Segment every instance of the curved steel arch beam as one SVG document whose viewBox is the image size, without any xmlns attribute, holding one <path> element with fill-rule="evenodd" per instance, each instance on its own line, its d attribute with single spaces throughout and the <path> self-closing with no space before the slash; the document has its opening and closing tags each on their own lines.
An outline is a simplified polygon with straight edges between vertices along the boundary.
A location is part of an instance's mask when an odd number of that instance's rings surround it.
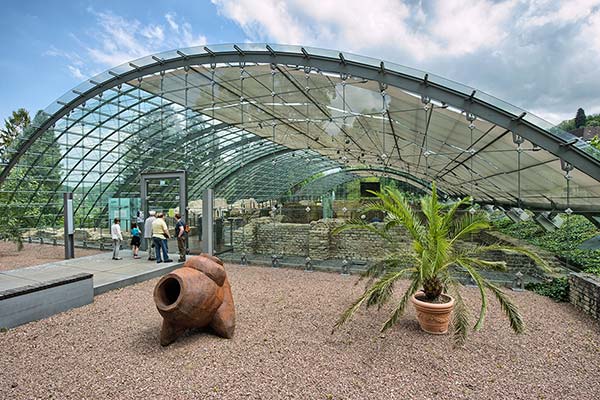
<svg viewBox="0 0 600 400">
<path fill-rule="evenodd" d="M 261 174 L 261 166 L 266 162 L 276 157 L 301 150 L 293 150 L 287 149 L 284 151 L 279 152 L 276 154 L 270 154 L 256 160 L 252 164 L 248 170 L 241 171 L 239 170 L 232 176 L 225 177 L 219 184 L 220 186 L 227 179 L 232 179 L 226 186 L 220 189 L 218 185 L 216 190 L 221 190 L 223 194 L 222 195 L 228 199 L 233 196 L 236 200 L 245 196 L 248 196 L 251 188 L 248 182 L 251 182 L 254 177 Z M 312 163 L 311 166 L 318 166 L 316 170 L 310 168 L 310 174 L 300 176 L 299 179 L 306 179 L 307 176 L 311 176 L 318 172 L 321 163 L 326 163 L 327 165 L 322 167 L 323 169 L 327 168 L 330 169 L 335 167 L 337 163 L 334 161 L 320 155 L 320 159 L 317 164 Z M 281 196 L 283 192 L 290 190 L 287 186 L 278 193 L 277 189 L 272 189 L 269 195 L 276 196 Z M 236 182 L 240 179 L 244 179 L 244 184 L 239 186 Z M 304 169 L 298 168 L 297 171 L 301 171 Z M 289 162 L 289 158 L 284 161 Z"/>
<path fill-rule="evenodd" d="M 282 146 L 272 142 L 266 147 L 255 149 L 252 152 L 244 153 L 243 157 L 238 157 L 235 161 L 233 168 L 228 168 L 224 165 L 219 169 L 218 173 L 219 177 L 214 182 L 210 182 L 207 178 L 208 173 L 203 176 L 203 179 L 199 180 L 193 187 L 195 193 L 200 190 L 203 186 L 208 185 L 213 186 L 216 190 L 219 184 L 236 173 L 250 165 L 274 154 L 277 154 L 281 152 L 294 151 L 285 148 Z"/>
<path fill-rule="evenodd" d="M 101 198 L 101 197 L 114 183 L 120 176 L 116 175 L 111 181 L 106 184 L 106 188 L 100 193 L 100 195 L 92 205 L 84 218 L 85 221 L 92 210 Z M 189 135 L 183 138 L 180 144 L 184 145 L 188 142 L 195 140 L 199 138 L 208 131 L 212 131 L 212 127 L 210 127 L 205 130 L 194 132 L 194 135 L 190 137 Z M 132 174 L 125 182 L 121 183 L 114 195 L 118 195 L 122 192 L 122 188 L 132 183 L 139 176 Z M 118 162 L 128 155 L 134 149 L 129 149 L 115 161 Z M 235 136 L 243 129 L 238 129 L 237 131 L 230 132 L 224 137 Z M 129 164 L 121 170 L 121 173 L 135 167 Z M 141 170 L 147 169 L 149 165 L 149 160 L 146 160 Z M 169 156 L 176 153 L 176 149 L 174 147 L 167 155 Z M 227 151 L 235 147 L 235 143 L 227 146 Z M 263 138 L 257 137 L 250 141 L 258 141 Z M 106 212 L 107 206 L 104 206 L 102 213 Z M 93 189 L 91 187 L 86 196 Z M 226 124 L 221 124 L 216 127 L 223 125 L 230 126 Z M 159 143 L 157 140 L 153 145 Z M 169 166 L 170 168 L 173 164 L 172 162 Z M 206 158 L 204 158 L 199 161 L 201 162 Z M 209 146 L 209 150 L 213 148 Z M 136 165 L 135 168 L 139 168 Z M 105 174 L 109 171 L 107 170 Z"/>
<path fill-rule="evenodd" d="M 124 73 L 108 72 L 109 77 L 101 82 L 90 80 L 92 86 L 84 91 L 73 91 L 78 96 L 66 103 L 60 103 L 62 107 L 46 119 L 21 146 L 0 174 L 0 186 L 22 155 L 42 134 L 67 113 L 87 100 L 109 89 L 141 77 L 167 70 L 201 64 L 226 64 L 267 63 L 304 66 L 321 70 L 355 76 L 389 85 L 439 101 L 480 117 L 499 126 L 506 128 L 555 155 L 596 180 L 600 181 L 600 160 L 574 144 L 581 144 L 575 136 L 562 132 L 555 135 L 551 132 L 538 124 L 535 117 L 528 117 L 526 112 L 516 108 L 501 104 L 489 96 L 462 85 L 452 84 L 419 71 L 411 70 L 391 64 L 392 68 L 386 67 L 386 62 L 348 54 L 329 52 L 323 50 L 292 46 L 267 45 L 263 48 L 253 44 L 240 44 L 222 49 L 223 45 L 213 51 L 208 47 L 194 49 L 199 53 L 188 54 L 178 51 L 176 56 L 170 51 L 168 60 L 161 58 L 160 54 L 152 57 L 155 62 L 139 66 L 131 62 Z"/>
<path fill-rule="evenodd" d="M 206 177 L 212 173 L 211 170 L 203 175 L 199 175 L 203 177 L 191 188 L 189 196 L 190 198 L 197 194 L 197 192 L 210 180 Z M 120 184 L 120 188 L 116 193 L 120 193 L 122 188 L 132 183 L 137 177 L 136 175 L 131 175 L 127 182 Z M 100 198 L 119 176 L 115 176 L 112 181 L 108 183 L 106 188 L 101 192 L 101 196 L 95 201 L 91 208 L 95 206 L 100 199 Z M 217 168 L 218 174 L 221 174 L 228 169 L 224 162 Z M 245 139 L 247 143 L 254 143 L 264 139 L 257 136 L 254 138 Z M 232 143 L 221 150 L 228 151 L 238 146 L 237 143 Z M 162 195 L 166 194 L 168 190 L 168 187 L 160 193 Z M 106 212 L 107 206 L 105 206 L 101 214 Z M 237 134 L 241 129 L 239 130 L 230 134 Z M 200 162 L 206 160 L 206 157 L 200 160 Z M 127 166 L 123 171 L 129 168 L 131 166 Z M 254 154 L 252 153 L 245 156 L 251 156 Z M 265 141 L 266 144 L 271 142 Z M 169 166 L 173 166 L 173 164 L 169 164 Z M 89 211 L 87 216 L 89 216 Z M 221 152 L 217 154 L 223 153 Z"/>
<path fill-rule="evenodd" d="M 340 172 L 325 176 L 320 177 L 308 183 L 291 195 L 293 197 L 302 197 L 309 196 L 307 197 L 319 196 L 332 190 L 338 186 L 354 180 L 360 179 L 360 176 L 347 173 L 344 173 Z"/>
<path fill-rule="evenodd" d="M 82 114 L 79 118 L 73 119 L 71 124 L 66 126 L 59 134 L 55 136 L 52 142 L 48 143 L 44 150 L 39 154 L 38 154 L 33 163 L 29 165 L 24 175 L 26 176 L 35 168 L 37 163 L 46 153 L 52 146 L 57 144 L 60 138 L 69 133 L 68 131 L 82 121 L 86 116 L 91 115 L 97 110 L 99 110 L 104 104 L 111 103 L 108 98 L 105 102 L 99 103 L 93 108 Z M 48 176 L 60 163 L 64 159 L 69 151 L 65 152 L 51 168 L 47 173 Z M 19 191 L 22 182 L 20 182 L 15 189 L 6 203 L 11 203 L 14 197 Z M 82 135 L 80 139 L 70 147 L 73 148 L 76 146 L 89 135 Z M 37 189 L 33 196 L 37 193 Z M 118 97 L 116 95 L 113 99 Z"/>
<path fill-rule="evenodd" d="M 145 125 L 136 131 L 130 132 L 126 132 L 127 136 L 122 141 L 117 141 L 115 145 L 98 160 L 84 176 L 84 177 L 88 175 L 96 165 L 109 155 L 115 149 L 121 144 L 125 142 L 130 138 L 138 133 L 143 129 L 150 128 L 156 121 L 155 122 Z M 81 159 L 74 164 L 57 185 L 59 189 L 65 182 L 70 174 L 75 171 L 80 164 L 84 162 L 86 156 L 97 150 L 98 146 L 103 142 L 99 142 L 92 147 L 86 149 L 87 151 L 81 158 Z M 143 114 L 129 121 L 123 126 L 117 129 L 112 130 L 109 135 L 106 136 L 102 139 L 107 139 L 120 132 L 120 130 L 137 121 L 147 114 Z M 67 159 L 67 152 L 59 158 L 51 168 L 48 174 L 55 170 L 66 157 Z M 99 127 L 95 127 L 86 134 L 81 137 L 71 148 L 75 147 L 84 141 L 84 139 L 89 137 L 89 133 L 94 131 Z M 83 181 L 83 177 L 73 189 L 75 191 Z M 38 186 L 30 201 L 30 203 L 39 190 L 40 186 Z M 179 111 L 175 111 L 168 116 L 176 115 L 180 113 Z M 101 175 L 103 176 L 110 171 L 111 167 Z M 8 202 L 12 202 L 12 196 Z M 50 199 L 46 205 L 47 207 L 49 205 Z M 123 158 L 122 155 L 117 161 Z M 16 189 L 13 195 L 18 192 Z M 160 109 L 160 107 L 152 111 Z M 63 132 L 58 136 L 62 136 Z M 126 153 L 129 153 L 129 149 Z"/>
<path fill-rule="evenodd" d="M 292 195 L 300 196 L 309 195 L 313 195 L 310 193 L 303 193 L 304 189 L 313 185 L 319 185 L 319 183 L 337 176 L 343 176 L 344 178 L 336 180 L 327 186 L 328 187 L 321 192 L 325 192 L 330 190 L 341 184 L 361 178 L 360 176 L 352 174 L 349 170 L 341 170 L 331 174 L 319 177 L 304 186 L 298 188 Z M 431 187 L 429 183 L 428 186 L 419 187 L 417 183 L 412 179 L 410 184 L 408 181 L 402 181 L 398 178 L 404 177 L 404 173 L 400 171 L 399 175 L 388 170 L 386 173 L 395 176 L 390 178 L 408 185 L 416 189 L 431 193 Z M 442 190 L 440 193 L 445 194 Z"/>
<path fill-rule="evenodd" d="M 228 188 L 222 188 L 221 186 L 226 180 L 236 179 L 239 175 L 243 173 L 243 168 L 250 168 L 255 165 L 259 164 L 264 161 L 270 159 L 279 155 L 290 153 L 296 151 L 296 149 L 282 149 L 266 154 L 262 155 L 254 160 L 251 160 L 243 165 L 232 171 L 214 183 L 214 187 L 216 193 L 221 190 L 228 190 Z M 227 194 L 221 195 L 224 196 L 228 199 Z"/>
<path fill-rule="evenodd" d="M 98 160 L 84 176 L 87 176 L 97 164 L 104 160 L 108 155 L 120 145 L 140 132 L 142 129 L 147 129 L 159 121 L 154 121 L 141 127 L 137 130 L 132 132 L 126 132 L 127 134 L 123 140 L 117 141 L 115 145 Z M 88 149 L 87 153 L 72 167 L 57 186 L 59 188 L 64 184 L 70 173 L 74 172 L 77 166 L 84 161 L 86 156 L 96 150 L 103 142 L 99 142 L 92 147 Z M 139 116 L 129 121 L 125 125 L 113 130 L 104 139 L 111 137 L 120 131 L 120 130 L 137 121 L 147 114 L 140 114 Z M 112 170 L 112 166 L 102 174 L 86 194 L 85 198 L 100 179 Z M 114 166 L 129 153 L 133 150 L 129 149 L 119 157 L 113 166 Z M 54 170 L 66 156 L 66 153 L 54 165 L 50 171 Z M 181 113 L 181 111 L 174 111 L 167 116 L 177 115 Z M 82 178 L 73 189 L 76 190 L 83 181 Z M 163 108 L 160 106 L 152 110 L 152 113 Z M 77 141 L 76 145 L 88 136 L 86 135 Z M 83 202 L 83 198 L 82 201 L 74 212 L 78 210 Z M 201 123 L 208 122 L 210 121 L 203 121 L 193 126 L 199 125 Z M 51 199 L 48 199 L 46 206 L 50 204 Z M 55 223 L 59 215 L 56 215 L 54 221 Z M 36 223 L 36 227 L 39 222 L 40 216 Z M 170 127 L 174 125 L 174 124 L 167 126 Z M 38 187 L 34 196 L 39 188 L 39 185 Z M 96 129 L 95 127 L 92 131 Z"/>
<path fill-rule="evenodd" d="M 187 135 L 177 144 L 182 145 L 186 145 L 187 143 L 198 139 L 208 131 L 212 131 L 212 127 L 193 132 L 193 135 Z M 132 174 L 127 180 L 119 185 L 119 189 L 115 193 L 116 196 L 121 192 L 121 188 L 128 185 L 138 177 Z M 115 165 L 129 154 L 134 148 L 130 148 L 119 157 L 115 162 Z M 97 198 L 84 218 L 83 223 L 86 220 L 92 210 L 100 199 L 101 197 Z M 95 182 L 93 186 L 89 188 L 84 197 L 85 199 L 100 181 L 100 179 Z M 119 171 L 122 173 L 134 167 L 131 163 Z M 150 160 L 146 159 L 140 170 L 144 170 L 148 167 Z M 107 187 L 101 194 L 105 193 L 106 189 L 120 176 L 116 175 L 107 185 Z M 169 156 L 176 153 L 176 145 L 166 154 Z M 75 214 L 83 204 L 83 200 L 74 211 Z M 108 151 L 102 158 L 97 161 L 97 164 L 110 153 Z M 151 142 L 151 145 L 155 145 L 161 142 L 158 140 Z M 104 172 L 103 176 L 107 174 L 113 167 Z M 230 133 L 230 135 L 235 135 L 238 131 Z M 105 206 L 102 212 L 106 211 L 107 206 Z M 227 124 L 221 124 L 217 126 L 226 125 Z M 199 123 L 193 126 L 201 125 Z"/>
<path fill-rule="evenodd" d="M 199 191 L 210 181 L 210 177 L 213 173 L 213 170 L 208 170 L 208 168 L 204 174 L 197 174 L 200 178 L 188 189 L 190 198 L 198 194 Z M 221 175 L 222 173 L 231 169 L 228 165 L 228 163 L 221 162 L 214 172 L 217 175 Z M 216 153 L 218 155 L 238 147 L 238 143 L 233 143 L 220 150 L 220 152 Z M 268 150 L 268 145 L 267 147 L 254 149 L 251 153 L 244 155 L 250 157 Z M 263 138 L 257 137 L 248 139 L 248 143 L 253 143 L 258 141 Z M 211 155 L 200 159 L 200 163 L 208 160 Z M 278 148 L 280 145 L 272 144 L 268 144 L 274 148 Z M 166 187 L 161 194 L 167 193 L 170 190 Z M 187 172 L 191 176 L 196 170 Z M 173 166 L 173 164 L 168 164 L 168 166 Z M 208 148 L 212 150 L 212 147 Z"/>
<path fill-rule="evenodd" d="M 424 188 L 426 192 L 431 192 L 431 182 L 425 180 L 412 175 L 412 174 L 402 171 L 397 170 L 389 167 L 345 167 L 332 174 L 346 173 L 359 172 L 370 172 L 374 171 L 378 172 L 397 176 L 403 178 L 407 179 L 416 184 L 411 186 Z M 447 196 L 449 194 L 447 191 L 438 189 L 440 193 Z M 325 178 L 330 175 L 325 175 L 316 179 L 319 179 Z M 327 172 L 327 170 L 317 172 L 317 174 Z"/>
<path fill-rule="evenodd" d="M 305 171 L 301 168 L 294 169 L 287 165 L 285 177 L 282 175 L 271 176 L 270 180 L 268 175 L 265 179 L 264 169 L 261 168 L 262 164 L 240 177 L 240 179 L 244 179 L 244 183 L 241 185 L 234 183 L 229 185 L 230 191 L 234 193 L 236 198 L 241 198 L 249 196 L 260 197 L 266 199 L 274 197 L 282 197 L 296 181 L 306 179 L 307 176 L 312 176 L 315 170 L 332 167 L 332 161 L 325 158 L 311 164 L 311 170 Z M 264 180 L 268 180 L 269 184 L 261 184 Z M 258 184 L 254 183 L 256 180 L 260 180 Z"/>
<path fill-rule="evenodd" d="M 251 163 L 254 158 L 259 159 L 264 157 L 267 151 L 266 157 L 277 152 L 277 148 L 281 150 L 282 146 L 275 143 L 270 143 L 270 148 L 257 148 L 252 150 L 254 151 L 243 155 L 246 161 L 249 157 Z M 213 171 L 207 170 L 193 186 L 190 190 L 190 198 L 197 194 L 202 188 L 206 187 L 212 178 Z M 223 175 L 226 173 L 228 176 L 231 172 L 235 172 L 242 168 L 239 163 L 234 169 L 234 171 L 229 172 L 230 168 L 227 163 L 221 163 L 216 172 L 215 170 L 216 175 Z M 170 187 L 166 187 L 160 194 L 160 196 L 165 197 L 171 192 L 176 193 L 175 189 Z M 107 206 L 105 206 L 103 211 L 101 214 L 105 213 Z M 251 141 L 256 141 L 253 137 Z M 231 148 L 226 149 L 231 151 Z"/>
</svg>

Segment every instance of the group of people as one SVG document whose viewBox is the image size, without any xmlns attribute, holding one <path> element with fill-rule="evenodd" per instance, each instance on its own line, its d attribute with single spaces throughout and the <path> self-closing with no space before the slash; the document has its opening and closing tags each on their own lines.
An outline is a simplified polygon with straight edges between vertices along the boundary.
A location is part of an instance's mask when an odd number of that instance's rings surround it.
<svg viewBox="0 0 600 400">
<path fill-rule="evenodd" d="M 144 222 L 144 237 L 148 252 L 148 260 L 156 260 L 157 263 L 168 262 L 174 262 L 169 258 L 168 251 L 168 244 L 167 240 L 171 238 L 168 227 L 164 218 L 164 213 L 160 212 L 150 211 L 149 216 Z M 175 226 L 175 236 L 177 240 L 179 255 L 179 262 L 184 262 L 186 259 L 186 240 L 187 236 L 186 225 L 180 214 L 175 214 L 176 225 Z M 113 243 L 113 260 L 121 260 L 119 253 L 120 248 L 123 238 L 119 218 L 115 218 L 111 230 L 111 235 Z M 140 224 L 136 222 L 132 222 L 131 233 L 131 246 L 134 259 L 140 259 L 139 252 L 141 245 L 141 228 Z"/>
</svg>

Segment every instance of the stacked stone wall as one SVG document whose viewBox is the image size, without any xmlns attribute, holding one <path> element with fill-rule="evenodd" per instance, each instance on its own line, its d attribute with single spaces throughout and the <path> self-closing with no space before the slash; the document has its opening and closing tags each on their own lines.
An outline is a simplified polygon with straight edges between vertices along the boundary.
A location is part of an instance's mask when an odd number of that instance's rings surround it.
<svg viewBox="0 0 600 400">
<path fill-rule="evenodd" d="M 375 233 L 367 230 L 348 230 L 332 236 L 330 242 L 331 254 L 337 254 L 339 259 L 346 257 L 358 260 L 370 260 L 383 259 L 392 252 L 399 250 L 407 251 L 410 247 L 410 243 L 408 240 L 406 230 L 399 228 L 390 232 L 390 236 L 395 239 L 393 244 L 385 240 Z M 372 226 L 380 229 L 383 223 L 373 223 Z"/>
<path fill-rule="evenodd" d="M 546 262 L 551 270 L 551 275 L 558 274 L 566 275 L 567 271 L 553 254 L 547 251 L 496 231 L 483 231 L 474 236 L 473 240 L 478 243 L 489 245 L 497 244 L 523 248 L 536 254 Z M 539 269 L 531 258 L 524 254 L 512 253 L 501 251 L 489 251 L 484 254 L 483 258 L 492 261 L 506 261 L 508 271 L 515 273 L 519 271 L 525 274 L 541 277 L 548 274 Z"/>
<path fill-rule="evenodd" d="M 234 250 L 250 254 L 303 256 L 309 254 L 313 259 L 349 258 L 360 260 L 368 260 L 383 259 L 394 248 L 375 233 L 364 230 L 352 230 L 333 235 L 331 231 L 344 222 L 339 220 L 315 221 L 308 224 L 301 224 L 274 222 L 269 218 L 257 218 L 242 228 L 234 230 Z M 410 245 L 405 232 L 402 228 L 398 228 L 390 234 L 397 239 L 394 245 L 398 248 L 408 249 Z M 378 223 L 373 223 L 376 227 L 382 225 Z"/>
<path fill-rule="evenodd" d="M 600 278 L 594 276 L 589 274 L 581 273 L 573 273 L 569 275 L 570 292 L 570 302 L 578 308 L 594 318 L 600 321 Z"/>
<path fill-rule="evenodd" d="M 334 219 L 314 221 L 309 224 L 285 223 L 279 218 L 275 222 L 269 217 L 260 217 L 252 220 L 242 228 L 235 230 L 233 236 L 234 251 L 248 254 L 302 256 L 309 254 L 311 258 L 321 260 L 350 258 L 354 260 L 370 261 L 384 259 L 391 252 L 396 251 L 407 252 L 411 251 L 411 243 L 404 228 L 398 227 L 391 232 L 391 236 L 395 239 L 393 245 L 384 240 L 375 233 L 365 230 L 348 230 L 335 235 L 331 232 L 345 221 L 340 219 Z M 557 272 L 562 269 L 554 256 L 549 253 L 496 232 L 483 232 L 474 237 L 474 242 L 462 242 L 460 246 L 470 247 L 479 244 L 499 244 L 525 247 L 541 256 Z M 514 274 L 520 272 L 527 275 L 543 277 L 543 271 L 535 265 L 534 261 L 525 255 L 498 251 L 491 251 L 484 254 L 482 258 L 492 261 L 506 261 L 508 271 Z M 382 223 L 372 223 L 372 227 L 381 228 Z"/>
<path fill-rule="evenodd" d="M 254 253 L 259 254 L 274 254 L 283 255 L 302 256 L 306 254 L 308 245 L 309 224 L 285 223 L 265 223 L 256 225 L 254 247 Z"/>
<path fill-rule="evenodd" d="M 331 241 L 331 234 L 332 226 L 326 222 L 320 221 L 312 222 L 310 225 L 309 244 L 310 256 L 315 259 L 326 259 L 337 258 L 335 251 L 332 251 L 330 243 Z"/>
<path fill-rule="evenodd" d="M 256 236 L 256 232 L 257 224 L 253 223 L 249 223 L 238 229 L 233 232 L 233 247 L 236 251 L 248 254 L 256 254 L 254 250 L 255 246 Z"/>
</svg>

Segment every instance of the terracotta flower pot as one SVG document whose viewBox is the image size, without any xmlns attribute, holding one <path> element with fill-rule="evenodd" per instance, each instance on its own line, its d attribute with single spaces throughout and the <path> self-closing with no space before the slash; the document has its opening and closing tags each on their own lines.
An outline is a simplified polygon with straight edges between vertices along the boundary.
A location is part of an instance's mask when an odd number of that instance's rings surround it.
<svg viewBox="0 0 600 400">
<path fill-rule="evenodd" d="M 423 292 L 419 291 L 412 296 L 411 300 L 416 310 L 419 323 L 422 330 L 432 334 L 447 334 L 451 315 L 454 305 L 454 299 L 450 296 L 446 294 L 441 295 L 448 298 L 448 302 L 439 304 L 427 302 L 423 300 L 425 296 Z"/>
</svg>

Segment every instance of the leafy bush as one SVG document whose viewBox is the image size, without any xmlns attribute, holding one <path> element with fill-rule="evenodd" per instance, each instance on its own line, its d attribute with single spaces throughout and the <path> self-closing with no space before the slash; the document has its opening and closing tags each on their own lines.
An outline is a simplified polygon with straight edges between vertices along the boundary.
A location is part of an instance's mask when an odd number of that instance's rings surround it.
<svg viewBox="0 0 600 400">
<path fill-rule="evenodd" d="M 522 239 L 532 244 L 549 251 L 562 258 L 571 264 L 589 272 L 589 269 L 600 269 L 600 250 L 581 250 L 577 247 L 584 241 L 600 234 L 596 227 L 583 216 L 573 215 L 568 218 L 563 214 L 562 217 L 566 221 L 561 227 L 553 232 L 547 232 L 533 220 L 529 220 L 524 222 L 516 223 L 507 218 L 500 219 L 493 222 L 494 226 L 501 232 L 516 238 Z"/>
<path fill-rule="evenodd" d="M 584 272 L 600 276 L 600 266 L 595 266 L 597 267 L 593 267 L 587 268 L 585 269 Z"/>
<path fill-rule="evenodd" d="M 561 302 L 569 302 L 569 286 L 568 279 L 565 277 L 561 278 L 554 278 L 550 281 L 538 283 L 529 283 L 525 285 L 525 288 L 538 294 L 549 297 L 556 301 Z"/>
</svg>

